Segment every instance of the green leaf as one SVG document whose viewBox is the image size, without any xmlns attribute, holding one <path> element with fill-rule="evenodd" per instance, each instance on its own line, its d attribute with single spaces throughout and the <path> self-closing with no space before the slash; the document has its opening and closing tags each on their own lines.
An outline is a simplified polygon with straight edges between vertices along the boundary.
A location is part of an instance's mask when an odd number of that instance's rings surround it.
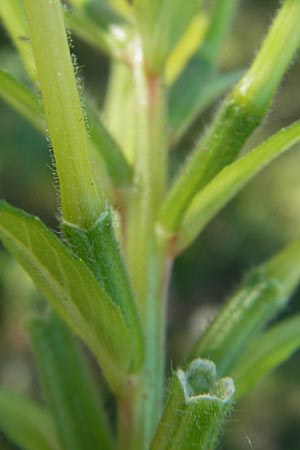
<svg viewBox="0 0 300 450">
<path fill-rule="evenodd" d="M 41 116 L 41 109 L 37 98 L 27 87 L 23 85 L 19 82 L 11 75 L 7 71 L 0 70 L 0 97 L 10 106 L 16 111 L 24 117 L 38 129 L 39 131 L 44 132 L 44 127 L 43 122 Z"/>
<path fill-rule="evenodd" d="M 90 130 L 90 137 L 94 144 L 96 149 L 102 157 L 106 164 L 110 176 L 116 188 L 123 188 L 130 187 L 132 183 L 133 173 L 132 169 L 117 143 L 103 124 L 99 116 L 91 105 L 87 105 L 87 119 Z"/>
<path fill-rule="evenodd" d="M 196 194 L 223 168 L 234 160 L 242 148 L 248 138 L 261 123 L 269 107 L 283 77 L 289 67 L 300 44 L 300 4 L 298 0 L 285 0 L 282 5 L 275 19 L 265 40 L 252 65 L 242 79 L 224 101 L 211 125 L 196 145 L 194 150 L 172 187 L 162 207 L 160 215 L 160 221 L 165 229 L 171 232 L 178 231 L 186 211 Z"/>
<path fill-rule="evenodd" d="M 56 433 L 52 422 L 47 413 L 43 411 L 36 405 L 27 399 L 7 390 L 1 389 L 0 392 L 0 430 L 6 435 L 9 440 L 23 450 L 60 450 L 61 448 L 57 440 Z"/>
<path fill-rule="evenodd" d="M 103 450 L 112 450 L 112 438 L 108 430 L 108 424 L 101 407 L 97 391 L 87 367 L 86 363 L 71 332 L 62 321 L 57 318 L 51 311 L 46 317 L 35 317 L 29 321 L 28 326 L 38 367 L 43 390 L 59 435 L 64 450 L 85 450 L 95 448 Z"/>
<path fill-rule="evenodd" d="M 300 280 L 300 241 L 295 241 L 277 255 L 260 267 L 251 272 L 235 295 L 227 302 L 207 329 L 197 342 L 190 357 L 190 361 L 196 357 L 210 358 L 216 364 L 219 376 L 231 373 L 231 369 L 241 357 L 251 342 L 275 315 L 285 307 L 290 296 Z"/>
<path fill-rule="evenodd" d="M 16 258 L 31 277 L 42 294 L 46 297 L 57 313 L 82 339 L 97 357 L 109 384 L 114 391 L 120 391 L 123 387 L 124 379 L 129 370 L 133 354 L 133 349 L 129 331 L 124 321 L 120 308 L 112 302 L 85 264 L 68 250 L 65 245 L 36 218 L 22 212 L 0 201 L 0 237 L 7 248 Z"/>
<path fill-rule="evenodd" d="M 117 144 L 101 121 L 99 116 L 93 107 L 89 104 L 86 118 L 90 129 L 90 137 L 96 149 L 102 157 L 105 163 L 110 176 L 117 188 L 129 187 L 132 180 L 132 170 Z M 39 104 L 39 101 L 32 91 L 14 78 L 7 72 L 0 70 L 0 97 L 10 106 L 19 113 L 37 128 L 40 132 L 45 133 L 45 128 L 42 118 L 43 106 Z"/>
<path fill-rule="evenodd" d="M 197 359 L 191 363 L 186 371 L 179 369 L 173 374 L 169 397 L 161 420 L 158 426 L 154 439 L 150 448 L 152 450 L 190 450 L 194 448 L 201 450 L 210 450 L 215 447 L 218 438 L 225 419 L 232 406 L 234 391 L 234 385 L 231 378 L 217 379 L 216 367 L 213 362 L 207 360 Z"/>
<path fill-rule="evenodd" d="M 143 38 L 143 43 L 147 66 L 150 72 L 157 73 L 162 69 L 168 56 L 200 8 L 202 0 L 198 0 L 185 2 L 181 0 L 134 0 L 134 4 L 141 34 Z"/>
<path fill-rule="evenodd" d="M 179 252 L 190 244 L 221 209 L 257 174 L 272 161 L 300 141 L 300 122 L 296 122 L 287 128 L 281 130 L 249 153 L 226 167 L 203 189 L 195 196 L 185 215 L 174 246 Z"/>
<path fill-rule="evenodd" d="M 37 78 L 36 68 L 29 37 L 27 23 L 24 10 L 23 0 L 4 0 L 0 2 L 0 16 L 9 35 L 13 43 L 17 49 L 21 57 L 27 71 L 30 77 L 35 82 Z"/>
<path fill-rule="evenodd" d="M 82 110 L 65 28 L 62 6 L 60 0 L 54 0 L 50 2 L 43 0 L 24 0 L 25 8 L 33 51 L 36 64 L 40 88 L 42 93 L 47 124 L 55 158 L 55 162 L 59 183 L 63 218 L 67 221 L 86 228 L 95 221 L 103 209 L 103 201 L 100 193 L 93 166 L 91 150 Z"/>
<path fill-rule="evenodd" d="M 300 346 L 300 317 L 296 316 L 280 322 L 252 341 L 247 349 L 231 372 L 231 374 L 236 383 L 237 390 L 236 394 L 238 399 L 251 390 L 259 380 L 290 357 Z"/>
<path fill-rule="evenodd" d="M 199 49 L 192 57 L 182 72 L 172 85 L 170 91 L 169 101 L 170 121 L 172 141 L 178 140 L 185 132 L 204 108 L 208 106 L 209 102 L 219 97 L 224 91 L 237 82 L 241 75 L 241 71 L 237 71 L 224 75 L 217 75 L 216 70 L 217 60 L 222 46 L 227 33 L 230 28 L 234 14 L 237 8 L 238 0 L 224 0 L 221 2 L 215 2 L 209 27 L 207 34 Z"/>
<path fill-rule="evenodd" d="M 101 214 L 96 222 L 88 231 L 67 223 L 62 224 L 63 233 L 77 255 L 82 258 L 94 274 L 109 296 L 120 308 L 129 329 L 134 349 L 134 358 L 132 370 L 138 370 L 143 362 L 144 352 L 144 338 L 142 332 L 140 318 L 138 314 L 136 302 L 133 293 L 124 261 L 117 241 L 115 235 L 110 211 L 108 210 Z"/>
</svg>

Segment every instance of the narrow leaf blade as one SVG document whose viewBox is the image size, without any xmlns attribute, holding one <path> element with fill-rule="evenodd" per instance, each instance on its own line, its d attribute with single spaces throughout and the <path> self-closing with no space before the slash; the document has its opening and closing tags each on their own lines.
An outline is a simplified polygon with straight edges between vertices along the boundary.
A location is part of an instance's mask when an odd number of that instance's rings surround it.
<svg viewBox="0 0 300 450">
<path fill-rule="evenodd" d="M 249 390 L 253 388 L 260 379 L 285 361 L 300 347 L 300 317 L 296 316 L 280 322 L 259 336 L 252 342 L 241 358 L 236 366 L 232 369 L 231 376 L 235 379 L 237 390 L 236 394 L 238 399 L 245 395 Z"/>
<path fill-rule="evenodd" d="M 182 72 L 172 86 L 170 92 L 170 115 L 171 133 L 175 135 L 174 138 L 179 139 L 193 122 L 197 116 L 207 105 L 207 89 L 218 88 L 215 98 L 222 94 L 222 84 L 224 83 L 223 91 L 239 80 L 241 73 L 235 72 L 231 79 L 221 77 L 216 74 L 216 70 L 219 54 L 225 38 L 231 26 L 234 15 L 238 4 L 238 0 L 223 0 L 221 3 L 215 2 L 208 30 L 204 40 L 191 58 Z"/>
<path fill-rule="evenodd" d="M 7 248 L 16 258 L 29 274 L 42 294 L 46 297 L 56 311 L 83 340 L 97 357 L 108 381 L 113 390 L 120 389 L 130 365 L 132 354 L 132 346 L 128 330 L 119 307 L 111 302 L 90 271 L 81 260 L 75 257 L 57 237 L 53 234 L 36 218 L 15 209 L 1 201 L 0 206 L 0 237 Z"/>
<path fill-rule="evenodd" d="M 19 82 L 11 75 L 3 70 L 0 70 L 0 97 L 11 107 L 25 118 L 36 127 L 39 131 L 44 132 L 44 128 L 40 112 L 40 106 L 37 97 L 26 87 Z"/>
<path fill-rule="evenodd" d="M 47 414 L 36 405 L 29 400 L 7 390 L 1 389 L 0 392 L 0 430 L 6 435 L 10 441 L 14 443 L 24 450 L 62 450 L 57 440 L 56 433 L 52 421 Z"/>
<path fill-rule="evenodd" d="M 63 446 L 64 450 L 84 450 L 96 447 L 103 450 L 112 450 L 112 438 L 108 430 L 108 424 L 105 419 L 105 415 L 100 406 L 100 400 L 84 359 L 71 332 L 61 320 L 56 317 L 51 311 L 46 317 L 36 317 L 30 320 L 28 326 L 45 396 Z"/>
<path fill-rule="evenodd" d="M 299 283 L 300 277 L 300 241 L 295 241 L 280 252 L 274 257 L 250 273 L 240 288 L 224 306 L 196 344 L 189 359 L 197 357 L 209 358 L 216 363 L 219 376 L 230 373 L 252 341 L 261 331 L 286 305 L 291 294 Z"/>
<path fill-rule="evenodd" d="M 271 162 L 294 145 L 300 142 L 300 123 L 298 121 L 289 127 L 280 131 L 243 157 L 224 168 L 207 186 L 196 195 L 185 215 L 178 237 L 176 245 L 178 249 L 183 249 L 191 243 L 207 224 L 252 178 Z"/>
<path fill-rule="evenodd" d="M 0 16 L 9 35 L 14 45 L 17 49 L 20 55 L 28 74 L 33 81 L 36 81 L 37 77 L 36 68 L 31 45 L 30 45 L 28 29 L 27 23 L 24 10 L 23 0 L 8 0 L 0 2 Z"/>
</svg>

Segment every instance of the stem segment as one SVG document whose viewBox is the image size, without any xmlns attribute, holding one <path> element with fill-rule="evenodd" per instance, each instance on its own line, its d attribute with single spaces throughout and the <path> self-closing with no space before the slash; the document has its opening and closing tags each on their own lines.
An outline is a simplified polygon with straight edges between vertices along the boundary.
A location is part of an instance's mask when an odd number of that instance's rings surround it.
<svg viewBox="0 0 300 450">
<path fill-rule="evenodd" d="M 62 7 L 59 0 L 25 0 L 24 2 L 37 71 L 44 102 L 49 133 L 53 147 L 60 188 L 62 213 L 65 220 L 71 223 L 87 228 L 94 222 L 103 210 L 103 203 L 96 182 L 91 159 L 91 152 L 78 92 L 65 28 Z"/>
<path fill-rule="evenodd" d="M 164 301 L 165 285 L 164 277 L 165 267 L 164 256 L 156 245 L 154 229 L 158 210 L 162 200 L 165 190 L 167 166 L 167 135 L 165 123 L 166 116 L 164 90 L 159 77 L 153 77 L 145 73 L 140 43 L 136 42 L 134 57 L 134 74 L 136 90 L 136 116 L 137 139 L 135 161 L 135 189 L 128 198 L 126 222 L 126 254 L 129 270 L 133 284 L 143 325 L 146 346 L 145 363 L 139 382 L 139 386 L 135 386 L 135 392 L 120 401 L 120 426 L 121 441 L 120 445 L 121 449 L 140 450 L 147 449 L 159 418 L 162 404 L 164 354 L 165 314 L 165 305 Z M 130 424 L 125 423 L 129 413 L 130 419 Z"/>
</svg>

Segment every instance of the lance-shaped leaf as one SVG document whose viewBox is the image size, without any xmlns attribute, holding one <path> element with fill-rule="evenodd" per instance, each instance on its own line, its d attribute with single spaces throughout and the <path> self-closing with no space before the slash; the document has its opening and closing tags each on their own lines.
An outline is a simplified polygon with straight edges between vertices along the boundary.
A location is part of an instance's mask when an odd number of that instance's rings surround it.
<svg viewBox="0 0 300 450">
<path fill-rule="evenodd" d="M 122 384 L 131 364 L 133 348 L 129 332 L 119 306 L 112 302 L 83 261 L 73 255 L 60 240 L 43 225 L 38 219 L 9 206 L 5 202 L 0 202 L 0 237 L 6 247 L 21 264 L 31 277 L 40 291 L 47 299 L 57 313 L 82 339 L 96 356 L 111 387 L 114 391 L 122 389 Z"/>
<path fill-rule="evenodd" d="M 109 5 L 106 3 L 93 0 L 69 0 L 69 2 L 74 8 L 70 14 L 67 14 L 66 18 L 73 32 L 90 44 L 94 46 L 112 57 L 118 59 L 122 58 L 125 49 L 129 39 L 128 33 L 129 29 L 129 23 Z"/>
<path fill-rule="evenodd" d="M 300 346 L 300 317 L 296 316 L 282 321 L 265 332 L 252 341 L 247 349 L 231 372 L 236 384 L 237 391 L 236 393 L 238 399 L 251 390 L 259 380 L 290 357 Z"/>
<path fill-rule="evenodd" d="M 98 397 L 97 391 L 87 367 L 86 363 L 71 332 L 67 326 L 51 312 L 44 317 L 35 317 L 29 321 L 28 326 L 39 371 L 40 378 L 46 400 L 51 412 L 64 450 L 85 450 L 95 448 L 103 450 L 112 450 L 112 438 L 108 430 L 108 425 Z"/>
<path fill-rule="evenodd" d="M 216 367 L 213 362 L 207 360 L 197 359 L 191 363 L 186 371 L 180 369 L 175 372 L 172 378 L 169 397 L 161 420 L 159 424 L 153 441 L 151 446 L 151 450 L 190 450 L 194 448 L 201 450 L 210 450 L 215 447 L 218 437 L 223 426 L 224 420 L 231 408 L 234 394 L 234 385 L 231 378 L 217 379 Z"/>
<path fill-rule="evenodd" d="M 127 161 L 123 153 L 115 140 L 111 135 L 102 122 L 99 116 L 91 105 L 87 104 L 87 119 L 90 129 L 90 137 L 99 153 L 102 157 L 106 164 L 107 169 L 114 184 L 117 188 L 125 188 L 130 186 L 132 182 L 133 171 L 132 168 Z"/>
<path fill-rule="evenodd" d="M 139 317 L 135 300 L 123 258 L 120 251 L 119 245 L 116 239 L 112 221 L 111 212 L 108 210 L 101 214 L 93 226 L 87 230 L 75 226 L 67 223 L 62 223 L 62 229 L 65 237 L 71 245 L 73 250 L 89 267 L 114 303 L 120 306 L 124 319 L 126 322 L 132 338 L 132 345 L 134 348 L 134 357 L 132 370 L 139 369 L 143 361 L 143 353 L 144 341 Z"/>
<path fill-rule="evenodd" d="M 277 313 L 285 307 L 290 296 L 300 280 L 300 241 L 295 241 L 277 255 L 260 267 L 251 272 L 235 295 L 228 301 L 195 345 L 189 360 L 198 357 L 209 358 L 216 363 L 219 376 L 230 373 L 233 367 L 256 336 Z"/>
<path fill-rule="evenodd" d="M 48 414 L 42 410 L 35 404 L 29 400 L 8 390 L 0 389 L 0 430 L 6 435 L 10 442 L 15 443 L 21 450 L 61 450 L 53 423 Z"/>
<path fill-rule="evenodd" d="M 221 2 L 215 2 L 213 13 L 207 34 L 202 44 L 192 57 L 182 72 L 172 85 L 170 90 L 169 101 L 171 135 L 173 143 L 181 137 L 203 109 L 208 105 L 206 92 L 210 84 L 216 79 L 220 77 L 219 84 L 222 79 L 224 84 L 223 91 L 225 91 L 227 82 L 227 89 L 238 80 L 241 75 L 240 71 L 224 77 L 224 81 L 222 76 L 216 74 L 216 66 L 219 53 L 225 37 L 230 27 L 238 1 L 236 0 L 224 0 Z M 215 97 L 216 98 L 223 93 L 219 90 Z"/>
<path fill-rule="evenodd" d="M 298 0 L 285 0 L 282 5 L 260 50 L 252 65 L 243 78 L 223 102 L 212 124 L 199 142 L 173 185 L 162 207 L 160 221 L 165 229 L 176 232 L 180 226 L 182 219 L 194 196 L 225 166 L 231 163 L 240 151 L 249 136 L 261 122 L 267 111 L 279 85 L 292 60 L 300 44 L 300 4 Z"/>
<path fill-rule="evenodd" d="M 0 16 L 9 35 L 13 43 L 18 50 L 27 71 L 32 80 L 36 81 L 37 76 L 35 64 L 29 37 L 28 30 L 24 9 L 23 0 L 4 0 L 0 2 Z"/>
<path fill-rule="evenodd" d="M 117 144 L 103 124 L 99 116 L 93 107 L 88 102 L 87 111 L 87 120 L 90 130 L 90 137 L 96 149 L 102 157 L 105 163 L 110 176 L 117 188 L 129 187 L 132 179 L 132 170 Z M 11 107 L 25 118 L 41 132 L 44 133 L 45 129 L 42 118 L 43 107 L 39 102 L 37 96 L 28 88 L 18 81 L 7 72 L 0 70 L 0 97 Z"/>
<path fill-rule="evenodd" d="M 44 132 L 44 127 L 41 116 L 40 112 L 41 108 L 38 101 L 37 97 L 26 87 L 19 82 L 11 75 L 7 71 L 0 70 L 0 97 L 11 107 L 25 118 L 36 127 L 39 131 Z"/>
<path fill-rule="evenodd" d="M 163 67 L 169 54 L 196 14 L 200 9 L 202 0 L 198 0 L 186 2 L 179 0 L 134 0 L 134 4 L 141 34 L 143 39 L 143 43 L 147 66 L 150 72 L 158 73 Z"/>
<path fill-rule="evenodd" d="M 53 148 L 59 183 L 63 218 L 69 222 L 83 227 L 87 227 L 94 222 L 103 209 L 103 204 L 92 162 L 92 154 L 86 128 L 78 91 L 65 28 L 62 6 L 59 0 L 37 0 L 33 2 L 29 0 L 24 0 L 24 3 L 40 87 L 42 93 L 47 124 Z"/>
<path fill-rule="evenodd" d="M 243 157 L 227 166 L 205 187 L 196 195 L 185 215 L 180 229 L 172 246 L 174 252 L 178 252 L 187 247 L 214 217 L 249 181 L 265 167 L 276 158 L 296 144 L 300 142 L 300 122 L 296 122 L 289 127 L 280 131 Z"/>
</svg>

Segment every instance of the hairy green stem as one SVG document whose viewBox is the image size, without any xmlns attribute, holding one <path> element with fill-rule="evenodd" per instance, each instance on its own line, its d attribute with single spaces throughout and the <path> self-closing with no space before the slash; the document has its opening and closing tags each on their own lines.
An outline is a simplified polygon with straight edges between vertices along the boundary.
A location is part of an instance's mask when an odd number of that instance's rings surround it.
<svg viewBox="0 0 300 450">
<path fill-rule="evenodd" d="M 43 97 L 48 128 L 54 152 L 56 167 L 59 179 L 62 213 L 65 220 L 69 222 L 86 228 L 95 221 L 103 209 L 103 204 L 95 178 L 91 157 L 91 151 L 82 110 L 67 39 L 62 8 L 59 0 L 25 0 L 24 2 L 40 86 Z"/>
<path fill-rule="evenodd" d="M 197 145 L 170 191 L 161 211 L 160 222 L 163 228 L 175 233 L 179 227 L 186 210 L 196 193 L 200 191 L 222 168 L 234 160 L 248 138 L 261 123 L 269 107 L 273 97 L 300 44 L 300 4 L 298 0 L 285 0 L 274 21 L 267 37 L 253 64 L 247 73 L 224 101 L 211 126 Z"/>
</svg>

